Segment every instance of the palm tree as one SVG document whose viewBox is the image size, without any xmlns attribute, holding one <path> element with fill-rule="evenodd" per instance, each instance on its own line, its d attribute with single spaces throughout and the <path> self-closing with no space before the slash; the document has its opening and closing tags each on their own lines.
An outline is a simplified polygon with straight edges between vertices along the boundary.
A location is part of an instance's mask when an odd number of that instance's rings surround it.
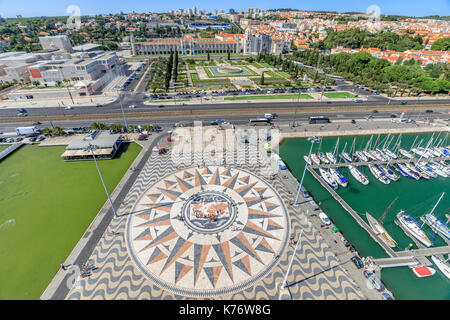
<svg viewBox="0 0 450 320">
<path fill-rule="evenodd" d="M 64 133 L 64 129 L 62 127 L 56 126 L 53 129 L 53 133 L 58 136 L 62 135 Z"/>
<path fill-rule="evenodd" d="M 44 128 L 42 131 L 45 136 L 48 136 L 52 134 L 52 129 L 48 128 Z"/>
</svg>

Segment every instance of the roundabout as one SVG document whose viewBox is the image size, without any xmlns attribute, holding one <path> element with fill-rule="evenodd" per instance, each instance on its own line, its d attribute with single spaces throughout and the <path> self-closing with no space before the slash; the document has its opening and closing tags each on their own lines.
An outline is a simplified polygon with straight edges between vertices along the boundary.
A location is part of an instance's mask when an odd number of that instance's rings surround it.
<svg viewBox="0 0 450 320">
<path fill-rule="evenodd" d="M 288 213 L 281 198 L 271 185 L 255 175 L 244 170 L 218 166 L 211 166 L 204 168 L 189 168 L 166 176 L 151 186 L 138 198 L 126 225 L 126 243 L 128 251 L 136 267 L 151 281 L 157 285 L 174 293 L 192 297 L 213 297 L 243 290 L 266 276 L 278 262 L 280 256 L 286 248 L 289 231 L 289 220 Z"/>
</svg>

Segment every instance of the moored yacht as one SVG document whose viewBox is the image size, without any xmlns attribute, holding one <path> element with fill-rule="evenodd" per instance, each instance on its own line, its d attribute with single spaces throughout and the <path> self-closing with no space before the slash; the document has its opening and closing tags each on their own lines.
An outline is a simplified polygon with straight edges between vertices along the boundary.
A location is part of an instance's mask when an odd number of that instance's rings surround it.
<svg viewBox="0 0 450 320">
<path fill-rule="evenodd" d="M 397 181 L 399 178 L 399 176 L 392 171 L 389 167 L 380 165 L 378 166 L 377 166 L 380 170 L 384 172 L 387 177 L 393 181 Z"/>
<path fill-rule="evenodd" d="M 432 260 L 443 274 L 449 279 L 450 279 L 450 266 L 444 261 L 434 256 L 431 257 Z"/>
<path fill-rule="evenodd" d="M 398 245 L 397 244 L 396 241 L 392 238 L 379 221 L 374 218 L 367 212 L 366 213 L 366 217 L 372 230 L 379 236 L 382 241 L 386 243 L 389 247 L 394 248 Z"/>
<path fill-rule="evenodd" d="M 381 182 L 385 184 L 389 184 L 390 182 L 390 181 L 384 174 L 381 170 L 373 165 L 368 165 L 369 168 L 372 173 L 375 177 L 376 178 Z"/>
<path fill-rule="evenodd" d="M 334 179 L 330 174 L 330 173 L 321 168 L 319 168 L 319 171 L 322 177 L 327 184 L 334 189 L 336 189 L 338 188 L 338 184 L 337 183 Z"/>
<path fill-rule="evenodd" d="M 420 224 L 412 217 L 402 210 L 397 214 L 397 218 L 402 226 L 403 226 L 408 233 L 421 242 L 426 246 L 429 247 L 432 245 L 431 242 L 428 237 L 421 228 Z"/>
<path fill-rule="evenodd" d="M 411 164 L 409 163 L 405 163 L 405 166 L 411 170 L 411 171 L 416 173 L 417 174 L 421 177 L 428 180 L 429 179 L 431 178 L 425 173 L 419 170 Z"/>
<path fill-rule="evenodd" d="M 393 159 L 397 159 L 398 158 L 396 154 L 389 148 L 384 148 L 382 151 L 386 154 L 391 158 Z"/>
<path fill-rule="evenodd" d="M 320 152 L 318 155 L 318 157 L 322 163 L 323 162 L 325 164 L 329 164 L 330 162 L 327 157 L 326 157 L 324 153 Z"/>
<path fill-rule="evenodd" d="M 351 157 L 348 153 L 344 152 L 341 152 L 340 157 L 346 161 L 351 163 L 352 161 Z"/>
<path fill-rule="evenodd" d="M 326 156 L 331 163 L 334 164 L 338 161 L 337 160 L 335 156 L 334 157 L 334 153 L 330 152 L 328 152 L 327 151 Z"/>
<path fill-rule="evenodd" d="M 365 162 L 369 161 L 369 160 L 366 155 L 365 155 L 363 151 L 357 151 L 355 152 L 356 156 L 358 156 L 359 159 Z"/>
<path fill-rule="evenodd" d="M 410 152 L 403 148 L 399 148 L 399 150 L 400 154 L 401 154 L 405 157 L 410 158 L 408 159 L 413 159 L 414 157 Z"/>
<path fill-rule="evenodd" d="M 348 167 L 353 177 L 364 185 L 365 185 L 369 184 L 369 180 L 368 177 L 363 174 L 357 167 L 350 165 Z"/>
<path fill-rule="evenodd" d="M 311 162 L 309 158 L 307 157 L 309 156 L 304 155 L 304 157 L 303 157 L 306 163 L 307 161 L 308 165 L 311 165 Z"/>
<path fill-rule="evenodd" d="M 397 163 L 396 166 L 399 172 L 403 174 L 405 176 L 407 176 L 413 179 L 418 180 L 420 179 L 420 175 L 419 175 L 415 172 L 412 171 L 401 163 Z"/>
<path fill-rule="evenodd" d="M 450 239 L 450 231 L 446 223 L 445 223 L 431 213 L 427 213 L 429 214 L 425 214 L 425 217 L 428 222 L 433 230 L 436 230 L 446 237 Z"/>
<path fill-rule="evenodd" d="M 348 180 L 339 172 L 337 168 L 329 168 L 329 172 L 336 182 L 343 187 L 347 187 L 348 183 Z"/>
<path fill-rule="evenodd" d="M 320 165 L 320 160 L 316 153 L 312 153 L 314 154 L 311 154 L 311 158 L 312 162 L 313 162 L 317 165 Z"/>
</svg>

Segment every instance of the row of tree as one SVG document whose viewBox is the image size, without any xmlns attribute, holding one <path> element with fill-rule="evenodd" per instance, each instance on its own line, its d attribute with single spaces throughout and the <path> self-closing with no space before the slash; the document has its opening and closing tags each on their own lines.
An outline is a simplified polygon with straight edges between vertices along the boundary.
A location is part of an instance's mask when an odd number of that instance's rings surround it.
<svg viewBox="0 0 450 320">
<path fill-rule="evenodd" d="M 423 68 L 414 61 L 405 61 L 400 64 L 391 65 L 388 60 L 376 58 L 364 51 L 354 54 L 343 53 L 326 55 L 317 50 L 305 50 L 293 54 L 292 58 L 307 65 L 318 67 L 329 73 L 340 75 L 347 79 L 363 84 L 377 91 L 395 95 L 399 90 L 403 95 L 407 90 L 410 94 L 424 92 L 432 94 L 439 93 L 448 93 L 450 90 L 450 82 L 448 78 L 448 66 L 444 64 L 438 64 Z"/>
</svg>

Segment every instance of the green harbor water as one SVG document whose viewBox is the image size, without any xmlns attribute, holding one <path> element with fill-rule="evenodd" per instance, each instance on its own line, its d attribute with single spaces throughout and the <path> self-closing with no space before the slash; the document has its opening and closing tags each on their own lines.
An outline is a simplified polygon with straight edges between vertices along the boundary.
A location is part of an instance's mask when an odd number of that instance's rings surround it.
<svg viewBox="0 0 450 320">
<path fill-rule="evenodd" d="M 406 235 L 394 222 L 395 216 L 400 210 L 404 210 L 421 223 L 419 218 L 432 209 L 442 192 L 447 192 L 433 213 L 446 222 L 445 214 L 449 213 L 450 203 L 450 178 L 437 178 L 414 180 L 399 173 L 400 179 L 387 185 L 382 184 L 375 178 L 366 166 L 360 169 L 368 176 L 370 183 L 365 186 L 355 180 L 347 168 L 338 169 L 349 181 L 347 188 L 339 187 L 337 193 L 366 221 L 365 215 L 366 211 L 376 218 L 380 217 L 394 199 L 398 197 L 384 218 L 384 225 L 387 231 L 391 234 L 398 244 L 396 251 L 402 251 L 412 243 L 413 248 L 417 248 L 413 240 Z M 363 257 L 370 256 L 376 258 L 389 257 L 385 252 L 352 217 L 308 171 L 303 183 L 314 199 L 338 227 L 345 238 L 349 240 Z M 397 299 L 431 299 L 450 300 L 450 280 L 441 273 L 437 266 L 433 265 L 436 270 L 436 275 L 424 278 L 417 278 L 408 267 L 398 267 L 382 269 L 381 279 Z M 280 146 L 280 155 L 295 177 L 300 180 L 304 169 L 305 163 L 303 156 L 308 154 L 311 143 L 303 139 L 285 139 Z M 402 146 L 409 148 L 417 135 L 416 145 L 423 137 L 422 147 L 426 145 L 432 134 L 402 134 Z M 321 140 L 320 151 L 324 152 L 333 151 L 338 137 L 328 137 Z M 430 239 L 434 241 L 434 246 L 447 245 L 439 235 L 434 235 L 430 227 L 426 224 L 423 229 Z M 363 149 L 370 136 L 356 136 L 355 146 L 357 150 Z M 347 141 L 347 153 L 355 137 L 351 136 L 345 137 L 341 136 L 339 142 L 339 151 Z M 314 143 L 313 153 L 318 151 L 320 143 Z M 372 142 L 373 146 L 378 136 L 374 136 Z M 391 145 L 392 148 L 397 139 L 397 135 Z M 445 137 L 445 132 L 440 135 L 440 139 Z M 434 133 L 435 138 L 440 133 Z M 383 141 L 384 135 L 378 141 Z M 445 145 L 449 144 L 448 138 Z"/>
</svg>

